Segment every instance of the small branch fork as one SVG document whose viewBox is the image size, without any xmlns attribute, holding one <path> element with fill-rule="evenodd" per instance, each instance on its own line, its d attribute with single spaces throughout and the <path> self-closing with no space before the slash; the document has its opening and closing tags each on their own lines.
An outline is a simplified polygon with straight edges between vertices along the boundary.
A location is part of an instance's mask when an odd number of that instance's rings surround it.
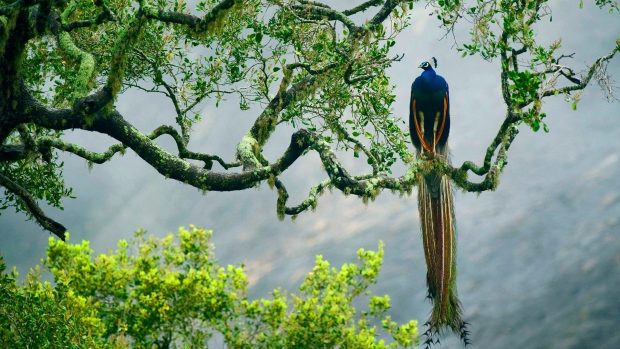
<svg viewBox="0 0 620 349">
<path fill-rule="evenodd" d="M 581 79 L 575 78 L 572 69 L 566 67 L 558 66 L 556 72 L 560 74 L 570 81 L 572 84 L 564 87 L 551 89 L 543 91 L 542 97 L 552 96 L 582 90 L 587 86 L 595 75 L 600 74 L 604 75 L 604 69 L 607 62 L 611 60 L 620 49 L 620 43 L 608 54 L 596 60 Z"/>
<path fill-rule="evenodd" d="M 222 0 L 202 18 L 183 13 L 164 11 L 153 7 L 144 0 L 140 1 L 140 13 L 117 41 L 112 56 L 115 63 L 103 86 L 91 93 L 86 90 L 92 74 L 91 56 L 70 42 L 71 37 L 62 33 L 115 20 L 115 15 L 101 0 L 97 3 L 102 12 L 95 19 L 70 22 L 52 16 L 56 21 L 54 35 L 63 36 L 65 50 L 81 61 L 80 69 L 84 69 L 84 89 L 76 94 L 76 101 L 71 108 L 58 109 L 45 105 L 34 97 L 21 80 L 16 91 L 16 106 L 8 113 L 0 100 L 0 126 L 19 130 L 21 142 L 4 144 L 11 132 L 4 130 L 0 133 L 0 163 L 21 160 L 32 154 L 40 154 L 45 159 L 54 148 L 83 158 L 91 163 L 101 164 L 129 148 L 164 176 L 208 191 L 233 191 L 251 188 L 265 181 L 272 183 L 277 191 L 277 216 L 295 215 L 316 207 L 319 197 L 328 189 L 336 188 L 346 194 L 373 200 L 384 188 L 403 194 L 412 191 L 419 173 L 435 172 L 449 175 L 459 187 L 470 192 L 493 190 L 497 187 L 499 176 L 507 163 L 507 153 L 527 113 L 540 112 L 540 102 L 544 97 L 573 92 L 585 88 L 615 54 L 619 47 L 596 61 L 583 77 L 579 78 L 567 67 L 559 66 L 560 57 L 546 74 L 564 76 L 572 85 L 544 90 L 534 98 L 516 105 L 511 91 L 509 75 L 518 70 L 517 57 L 528 51 L 527 46 L 517 49 L 509 47 L 507 34 L 501 38 L 504 48 L 501 53 L 502 73 L 502 94 L 507 107 L 505 119 L 487 150 L 482 165 L 467 161 L 455 168 L 443 158 L 417 158 L 403 176 L 392 177 L 373 168 L 372 174 L 357 176 L 350 174 L 337 158 L 331 147 L 320 135 L 301 129 L 292 134 L 290 143 L 277 160 L 269 162 L 262 155 L 262 150 L 279 121 L 279 114 L 297 98 L 312 90 L 316 82 L 335 72 L 345 80 L 350 72 L 350 62 L 327 64 L 320 68 L 303 63 L 291 63 L 283 67 L 285 73 L 278 90 L 238 146 L 238 161 L 227 162 L 217 155 L 195 152 L 187 149 L 189 129 L 183 128 L 182 111 L 175 102 L 181 132 L 169 125 L 161 125 L 149 134 L 141 133 L 116 110 L 114 103 L 123 80 L 129 53 L 141 53 L 132 49 L 147 21 L 152 20 L 184 26 L 197 31 L 205 31 L 239 1 Z M 356 40 L 366 31 L 384 22 L 403 1 L 387 0 L 370 0 L 345 11 L 338 11 L 318 1 L 298 0 L 288 5 L 300 18 L 341 22 L 351 33 L 348 40 Z M 308 152 L 317 152 L 328 177 L 312 188 L 307 197 L 295 206 L 287 206 L 289 196 L 285 184 L 277 177 Z M 29 137 L 24 125 L 35 125 L 44 129 L 60 131 L 78 129 L 102 133 L 120 142 L 100 154 L 50 136 Z M 45 215 L 29 192 L 0 172 L 0 185 L 22 201 L 39 224 L 62 239 L 65 235 L 65 227 Z M 9 15 L 35 5 L 32 0 L 19 0 L 0 8 L 0 15 Z M 160 147 L 154 140 L 163 135 L 168 135 L 175 141 L 177 152 L 173 154 Z M 368 22 L 360 27 L 350 17 L 375 7 L 380 7 Z M 216 172 L 211 169 L 215 161 L 225 170 L 243 166 L 242 172 Z M 303 78 L 291 80 L 289 75 L 298 68 L 306 73 Z M 174 103 L 176 97 L 171 86 L 159 80 Z M 468 172 L 484 177 L 478 182 L 468 180 Z M 157 63 L 144 56 L 156 75 L 158 71 Z M 201 168 L 187 160 L 200 160 L 204 164 Z"/>
</svg>

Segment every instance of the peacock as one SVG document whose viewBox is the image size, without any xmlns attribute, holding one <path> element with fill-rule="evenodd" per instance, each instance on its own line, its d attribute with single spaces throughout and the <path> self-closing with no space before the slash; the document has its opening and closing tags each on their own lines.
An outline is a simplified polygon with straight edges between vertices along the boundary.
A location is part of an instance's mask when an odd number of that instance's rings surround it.
<svg viewBox="0 0 620 349">
<path fill-rule="evenodd" d="M 419 174 L 418 183 L 418 205 L 427 271 L 428 296 L 431 300 L 433 307 L 430 317 L 427 323 L 426 342 L 427 347 L 439 340 L 439 336 L 447 329 L 460 336 L 465 345 L 469 344 L 467 325 L 462 319 L 462 311 L 456 288 L 456 231 L 452 189 L 449 176 L 433 173 Z M 411 89 L 409 124 L 411 138 L 419 157 L 440 157 L 449 161 L 448 139 L 450 130 L 450 105 L 448 84 L 444 78 L 437 74 L 433 67 L 437 68 L 437 61 L 434 57 L 429 61 L 423 61 L 419 67 L 424 71 L 413 82 Z"/>
</svg>

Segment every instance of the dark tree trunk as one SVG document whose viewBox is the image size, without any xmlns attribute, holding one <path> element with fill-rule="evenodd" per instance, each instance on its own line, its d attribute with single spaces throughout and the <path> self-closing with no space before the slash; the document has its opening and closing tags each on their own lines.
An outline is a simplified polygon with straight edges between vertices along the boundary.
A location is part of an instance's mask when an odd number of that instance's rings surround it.
<svg viewBox="0 0 620 349">
<path fill-rule="evenodd" d="M 0 39 L 0 144 L 2 144 L 6 138 L 20 122 L 20 70 L 29 36 L 29 32 L 28 9 L 23 9 L 10 16 L 5 27 L 2 31 Z"/>
</svg>

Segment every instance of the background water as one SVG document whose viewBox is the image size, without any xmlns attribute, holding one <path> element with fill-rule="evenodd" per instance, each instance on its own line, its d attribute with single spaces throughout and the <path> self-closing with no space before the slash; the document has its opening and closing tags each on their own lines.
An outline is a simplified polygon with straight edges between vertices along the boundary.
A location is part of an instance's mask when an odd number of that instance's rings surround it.
<svg viewBox="0 0 620 349">
<path fill-rule="evenodd" d="M 458 286 L 466 320 L 471 323 L 473 348 L 620 348 L 620 126 L 620 103 L 606 103 L 595 84 L 587 89 L 576 113 L 559 98 L 545 101 L 550 134 L 534 133 L 524 126 L 510 151 L 509 162 L 497 191 L 479 195 L 456 192 L 455 203 L 458 226 Z M 354 260 L 358 247 L 375 248 L 379 239 L 385 242 L 385 263 L 375 292 L 392 296 L 392 316 L 400 322 L 414 318 L 425 322 L 431 307 L 425 300 L 425 271 L 415 196 L 401 198 L 386 191 L 368 205 L 338 192 L 322 196 L 316 211 L 302 214 L 295 220 L 278 221 L 275 214 L 276 194 L 265 185 L 244 192 L 199 194 L 194 188 L 163 178 L 131 152 L 90 170 L 81 159 L 63 154 L 67 182 L 73 186 L 78 199 L 65 201 L 65 211 L 48 210 L 49 214 L 69 227 L 73 242 L 88 238 L 97 252 L 113 248 L 118 239 L 131 237 L 134 230 L 142 227 L 159 236 L 189 223 L 215 229 L 216 254 L 222 263 L 245 263 L 252 287 L 251 296 L 265 296 L 275 287 L 294 289 L 313 265 L 315 255 L 321 254 L 335 265 Z M 391 70 L 398 95 L 394 113 L 406 117 L 410 82 L 419 74 L 418 63 L 432 55 L 439 58 L 439 71 L 450 83 L 453 121 L 450 141 L 454 164 L 470 159 L 479 162 L 503 118 L 497 64 L 474 58 L 461 59 L 452 49 L 452 39 L 439 40 L 443 35 L 425 8 L 417 6 L 413 26 L 403 34 L 394 51 L 404 53 L 406 57 Z M 545 24 L 541 39 L 547 43 L 562 36 L 564 53 L 578 52 L 571 64 L 580 68 L 609 51 L 620 31 L 618 17 L 588 6 L 580 11 L 574 1 L 552 1 L 553 22 Z M 234 146 L 250 126 L 257 111 L 238 112 L 233 101 L 218 109 L 206 108 L 204 122 L 196 126 L 191 149 L 222 154 L 229 160 L 234 156 Z M 0 254 L 24 273 L 44 255 L 48 234 L 19 214 L 4 211 L 0 219 Z M 138 93 L 128 93 L 120 98 L 120 110 L 141 130 L 149 132 L 158 123 L 171 123 L 172 108 Z M 282 177 L 291 192 L 291 204 L 302 200 L 311 186 L 326 177 L 315 154 L 311 154 L 298 162 Z M 104 150 L 111 142 L 106 137 L 75 131 L 67 137 L 94 150 Z M 291 130 L 278 130 L 265 150 L 269 158 L 275 159 L 287 145 Z M 620 78 L 620 56 L 608 66 L 615 79 Z M 443 339 L 441 348 L 459 348 L 456 338 Z M 363 170 L 352 158 L 343 157 L 342 161 L 354 170 Z M 172 140 L 160 139 L 162 145 L 174 150 Z M 457 40 L 465 31 L 457 30 Z"/>
</svg>

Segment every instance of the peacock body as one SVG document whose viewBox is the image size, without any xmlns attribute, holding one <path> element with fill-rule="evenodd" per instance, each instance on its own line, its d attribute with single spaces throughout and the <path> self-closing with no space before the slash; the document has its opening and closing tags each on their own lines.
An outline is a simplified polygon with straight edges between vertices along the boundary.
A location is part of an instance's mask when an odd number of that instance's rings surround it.
<svg viewBox="0 0 620 349">
<path fill-rule="evenodd" d="M 428 297 L 432 300 L 433 308 L 427 324 L 428 328 L 426 332 L 427 346 L 437 341 L 443 331 L 449 330 L 459 335 L 465 344 L 469 343 L 466 325 L 461 316 L 462 312 L 456 289 L 456 229 L 453 202 L 453 195 L 449 177 L 435 173 L 419 174 L 418 183 L 418 205 L 427 271 Z M 430 62 L 423 62 L 420 66 L 423 70 L 422 74 L 416 78 L 411 87 L 410 112 L 409 121 L 411 138 L 419 156 L 443 157 L 446 161 L 450 159 L 447 143 L 450 130 L 450 113 L 449 90 L 446 80 L 435 72 Z M 436 61 L 433 57 L 433 61 L 436 68 Z"/>
</svg>

